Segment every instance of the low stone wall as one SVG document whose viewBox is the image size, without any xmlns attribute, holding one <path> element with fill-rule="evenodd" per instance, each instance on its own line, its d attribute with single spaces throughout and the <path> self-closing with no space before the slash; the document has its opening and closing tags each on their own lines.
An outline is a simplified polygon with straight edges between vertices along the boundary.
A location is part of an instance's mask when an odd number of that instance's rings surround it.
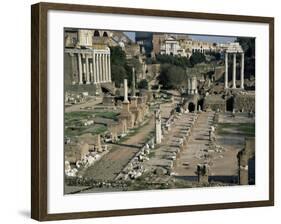
<svg viewBox="0 0 281 224">
<path fill-rule="evenodd" d="M 255 94 L 238 94 L 234 96 L 234 103 L 233 107 L 236 111 L 245 112 L 255 112 Z"/>
</svg>

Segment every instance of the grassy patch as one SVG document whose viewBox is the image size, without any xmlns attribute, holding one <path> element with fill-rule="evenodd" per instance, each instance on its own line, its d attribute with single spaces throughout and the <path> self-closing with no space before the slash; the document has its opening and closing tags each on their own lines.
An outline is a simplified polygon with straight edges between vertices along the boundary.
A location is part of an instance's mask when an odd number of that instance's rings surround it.
<svg viewBox="0 0 281 224">
<path fill-rule="evenodd" d="M 230 134 L 234 134 L 250 136 L 255 136 L 255 123 L 219 123 L 217 129 L 217 134 L 222 135 Z"/>
<path fill-rule="evenodd" d="M 96 112 L 95 115 L 97 117 L 105 118 L 110 119 L 117 120 L 117 115 L 118 117 L 119 113 L 110 111 L 105 111 L 103 112 Z"/>
<path fill-rule="evenodd" d="M 118 113 L 110 111 L 93 112 L 87 111 L 77 111 L 73 112 L 65 113 L 65 135 L 69 137 L 78 136 L 87 133 L 96 134 L 100 134 L 106 131 L 107 131 L 107 129 L 106 125 L 93 123 L 93 124 L 86 126 L 82 123 L 86 120 L 90 120 L 95 118 L 93 117 L 99 117 L 116 120 L 118 115 Z"/>
</svg>

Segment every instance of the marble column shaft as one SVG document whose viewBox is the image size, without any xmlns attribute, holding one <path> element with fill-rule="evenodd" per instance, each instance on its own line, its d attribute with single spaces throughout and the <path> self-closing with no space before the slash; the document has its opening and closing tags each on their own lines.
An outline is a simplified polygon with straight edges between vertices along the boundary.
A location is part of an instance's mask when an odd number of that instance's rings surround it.
<svg viewBox="0 0 281 224">
<path fill-rule="evenodd" d="M 240 76 L 241 80 L 241 83 L 240 88 L 244 89 L 244 53 L 242 53 L 241 56 L 241 78 Z"/>
<path fill-rule="evenodd" d="M 104 57 L 105 61 L 104 59 L 105 71 L 105 75 L 106 79 L 105 77 L 106 82 L 108 82 L 108 72 L 107 59 L 107 54 L 105 54 Z"/>
<path fill-rule="evenodd" d="M 79 53 L 77 54 L 78 58 L 78 67 L 79 75 L 78 73 L 79 77 L 79 84 L 83 84 L 83 76 L 82 72 L 83 74 L 82 69 L 82 65 L 81 54 Z"/>
<path fill-rule="evenodd" d="M 86 62 L 85 65 L 86 63 L 86 84 L 90 84 L 90 80 L 89 69 L 89 59 L 88 61 L 89 58 L 87 54 L 86 54 L 85 58 Z"/>
<path fill-rule="evenodd" d="M 104 82 L 103 81 L 103 76 L 102 61 L 102 56 L 100 53 L 98 59 L 99 57 L 99 69 L 100 83 Z"/>
<path fill-rule="evenodd" d="M 133 66 L 132 71 L 132 95 L 134 98 L 136 94 L 135 85 L 135 69 Z"/>
<path fill-rule="evenodd" d="M 234 53 L 233 56 L 233 84 L 232 88 L 236 88 L 236 53 Z"/>
<path fill-rule="evenodd" d="M 108 64 L 109 78 L 109 82 L 113 81 L 111 79 L 111 67 L 110 54 L 108 54 Z"/>
<path fill-rule="evenodd" d="M 93 75 L 92 82 L 95 83 L 96 83 L 97 79 L 96 78 L 96 62 L 95 53 L 94 51 L 92 55 L 93 61 L 93 65 L 92 63 L 93 69 Z"/>
<path fill-rule="evenodd" d="M 96 54 L 96 59 L 95 57 L 96 61 L 96 73 L 97 83 L 100 83 L 100 78 L 99 74 L 100 76 L 99 65 L 99 54 Z"/>
<path fill-rule="evenodd" d="M 228 53 L 225 53 L 225 88 L 228 88 Z"/>
<path fill-rule="evenodd" d="M 128 102 L 128 92 L 127 79 L 124 79 L 124 102 Z"/>
</svg>

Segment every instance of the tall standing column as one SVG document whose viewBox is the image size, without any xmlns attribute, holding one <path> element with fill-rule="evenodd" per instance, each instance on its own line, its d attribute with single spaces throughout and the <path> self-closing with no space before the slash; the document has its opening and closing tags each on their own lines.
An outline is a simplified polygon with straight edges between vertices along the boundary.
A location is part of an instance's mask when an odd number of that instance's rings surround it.
<svg viewBox="0 0 281 224">
<path fill-rule="evenodd" d="M 234 53 L 233 56 L 233 84 L 232 88 L 235 89 L 236 87 L 236 53 Z"/>
<path fill-rule="evenodd" d="M 100 79 L 102 83 L 104 82 L 103 71 L 103 67 L 102 54 L 100 54 Z"/>
<path fill-rule="evenodd" d="M 92 56 L 93 58 L 93 76 L 92 80 L 94 84 L 97 82 L 96 75 L 96 62 L 95 53 L 94 51 Z"/>
<path fill-rule="evenodd" d="M 89 69 L 89 65 L 88 56 L 87 53 L 85 57 L 86 63 L 85 62 L 86 66 L 86 84 L 90 84 L 90 80 Z"/>
<path fill-rule="evenodd" d="M 87 68 L 86 67 L 86 63 L 85 54 L 82 54 L 82 59 L 83 57 L 82 64 L 83 74 L 83 79 L 82 77 L 83 80 L 83 84 L 86 79 L 86 72 L 87 74 L 86 70 Z"/>
<path fill-rule="evenodd" d="M 96 68 L 97 74 L 96 72 L 97 83 L 100 83 L 100 77 L 99 62 L 99 55 L 97 52 L 96 57 Z"/>
<path fill-rule="evenodd" d="M 90 83 L 94 82 L 93 81 L 93 63 L 89 62 L 90 74 Z"/>
<path fill-rule="evenodd" d="M 128 98 L 128 92 L 127 79 L 124 79 L 124 101 L 122 101 L 127 103 L 128 101 L 129 103 Z"/>
<path fill-rule="evenodd" d="M 111 77 L 111 67 L 110 54 L 108 54 L 108 63 L 109 77 L 109 82 L 112 82 Z"/>
<path fill-rule="evenodd" d="M 135 69 L 136 68 L 132 67 L 132 96 L 135 97 L 136 96 L 135 83 Z"/>
<path fill-rule="evenodd" d="M 160 144 L 162 139 L 162 135 L 161 122 L 161 113 L 160 109 L 159 109 L 155 111 L 155 142 L 156 144 Z"/>
<path fill-rule="evenodd" d="M 241 78 L 240 76 L 241 80 L 241 83 L 240 88 L 244 89 L 244 53 L 242 53 L 241 56 Z"/>
<path fill-rule="evenodd" d="M 103 81 L 103 76 L 102 71 L 103 73 L 102 68 L 102 56 L 99 52 L 99 58 L 98 56 L 99 61 L 98 59 L 99 63 L 99 73 L 100 83 L 104 82 Z"/>
<path fill-rule="evenodd" d="M 105 62 L 105 54 L 102 54 L 102 70 L 103 78 L 103 82 L 106 82 L 106 77 Z"/>
<path fill-rule="evenodd" d="M 229 88 L 228 87 L 228 54 L 226 51 L 225 56 L 225 89 Z"/>
<path fill-rule="evenodd" d="M 78 58 L 78 65 L 79 79 L 79 84 L 83 84 L 83 80 L 82 77 L 83 77 L 82 70 L 82 65 L 81 54 L 79 53 L 77 54 Z"/>
<path fill-rule="evenodd" d="M 107 58 L 107 54 L 104 55 L 105 60 L 104 65 L 105 63 L 105 75 L 106 79 L 105 77 L 106 82 L 108 82 L 108 67 Z"/>
</svg>

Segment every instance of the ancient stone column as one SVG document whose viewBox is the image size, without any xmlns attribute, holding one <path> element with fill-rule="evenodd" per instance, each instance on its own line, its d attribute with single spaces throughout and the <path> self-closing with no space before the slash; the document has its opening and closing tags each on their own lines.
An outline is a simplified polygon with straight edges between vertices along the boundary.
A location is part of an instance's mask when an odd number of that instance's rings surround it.
<svg viewBox="0 0 281 224">
<path fill-rule="evenodd" d="M 90 72 L 90 82 L 93 82 L 93 63 L 90 62 L 89 64 Z"/>
<path fill-rule="evenodd" d="M 82 60 L 82 64 L 83 78 L 82 77 L 83 80 L 83 84 L 86 78 L 86 67 L 85 54 L 82 54 L 82 58 L 85 60 Z"/>
<path fill-rule="evenodd" d="M 69 54 L 71 58 L 71 63 L 72 77 L 71 76 L 72 80 L 72 84 L 77 84 L 75 83 L 79 82 L 75 76 L 74 74 L 76 73 L 75 70 L 76 66 L 77 66 L 75 62 L 76 62 L 75 59 L 76 61 L 75 55 L 72 53 Z"/>
<path fill-rule="evenodd" d="M 124 102 L 127 102 L 125 103 L 129 102 L 128 99 L 128 92 L 127 79 L 124 79 Z"/>
<path fill-rule="evenodd" d="M 86 68 L 86 84 L 90 84 L 90 80 L 89 67 L 89 63 L 88 58 L 89 60 L 87 53 L 85 57 L 86 63 L 85 62 L 86 66 L 85 64 Z"/>
<path fill-rule="evenodd" d="M 77 54 L 78 58 L 78 64 L 79 78 L 79 84 L 83 84 L 83 80 L 82 77 L 83 79 L 82 69 L 82 65 L 81 54 L 79 53 Z"/>
<path fill-rule="evenodd" d="M 99 62 L 99 55 L 97 52 L 96 56 L 95 60 L 96 58 L 96 77 L 97 83 L 100 83 L 100 77 Z"/>
<path fill-rule="evenodd" d="M 110 54 L 108 54 L 108 61 L 109 75 L 109 82 L 111 82 L 112 81 L 111 76 L 111 67 Z"/>
<path fill-rule="evenodd" d="M 102 61 L 101 63 L 102 58 L 101 60 L 101 55 L 99 52 L 98 57 L 98 61 L 99 71 L 99 75 L 100 83 L 104 82 L 103 81 L 102 72 L 102 63 L 101 65 Z"/>
<path fill-rule="evenodd" d="M 103 75 L 102 72 L 103 74 L 102 67 L 102 56 L 103 55 L 99 54 L 99 67 L 100 79 L 100 83 L 104 82 L 103 81 Z"/>
<path fill-rule="evenodd" d="M 194 83 L 194 94 L 197 94 L 197 78 L 195 76 L 193 81 Z"/>
<path fill-rule="evenodd" d="M 134 98 L 136 94 L 135 87 L 135 69 L 133 66 L 132 71 L 132 95 Z"/>
<path fill-rule="evenodd" d="M 106 82 L 107 81 L 106 78 L 106 68 L 105 64 L 106 66 L 105 61 L 105 55 L 103 52 L 102 56 L 102 60 L 103 72 L 103 81 Z"/>
<path fill-rule="evenodd" d="M 226 51 L 225 56 L 225 89 L 229 88 L 228 87 L 228 54 Z"/>
<path fill-rule="evenodd" d="M 104 54 L 104 60 L 105 74 L 105 81 L 108 82 L 108 73 L 107 60 L 107 54 Z"/>
<path fill-rule="evenodd" d="M 160 109 L 157 109 L 155 112 L 155 142 L 156 144 L 160 144 L 162 139 L 162 135 L 161 122 L 161 113 Z"/>
<path fill-rule="evenodd" d="M 93 53 L 93 80 L 92 78 L 94 85 L 97 81 L 96 74 L 96 56 L 94 51 Z"/>
<path fill-rule="evenodd" d="M 242 53 L 241 56 L 241 84 L 240 88 L 244 89 L 244 53 Z"/>
<path fill-rule="evenodd" d="M 236 87 L 236 53 L 234 53 L 233 56 L 233 84 L 232 88 L 235 89 Z"/>
</svg>

